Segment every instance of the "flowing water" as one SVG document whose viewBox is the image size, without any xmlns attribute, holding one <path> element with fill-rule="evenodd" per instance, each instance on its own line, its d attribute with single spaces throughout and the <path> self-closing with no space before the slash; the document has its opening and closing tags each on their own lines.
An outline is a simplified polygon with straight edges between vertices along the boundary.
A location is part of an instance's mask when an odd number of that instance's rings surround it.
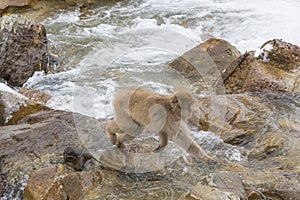
<svg viewBox="0 0 300 200">
<path fill-rule="evenodd" d="M 125 87 L 145 87 L 162 94 L 170 94 L 176 87 L 183 85 L 195 91 L 194 87 L 188 85 L 188 81 L 178 73 L 168 68 L 167 63 L 193 47 L 211 37 L 215 37 L 225 39 L 234 45 L 242 52 L 256 49 L 269 39 L 280 38 L 300 46 L 300 39 L 298 35 L 300 31 L 299 18 L 300 2 L 295 0 L 252 1 L 240 0 L 187 0 L 183 1 L 175 0 L 124 0 L 105 5 L 95 5 L 88 7 L 73 7 L 67 10 L 59 10 L 41 22 L 46 26 L 51 51 L 58 54 L 59 60 L 58 73 L 46 75 L 37 72 L 24 86 L 48 92 L 53 96 L 48 105 L 53 108 L 72 111 L 97 118 L 106 119 L 113 117 L 112 100 L 115 92 Z M 119 192 L 119 196 L 105 196 L 109 199 L 128 199 L 134 195 L 138 199 L 146 199 L 146 195 L 152 194 L 153 199 L 158 198 L 177 199 L 188 192 L 207 171 L 215 171 L 208 166 L 200 163 L 191 166 L 185 156 L 179 158 L 162 173 L 165 178 L 154 177 L 155 181 L 140 180 L 134 181 L 136 177 L 130 181 L 126 180 L 118 185 L 115 190 Z M 202 143 L 205 149 L 232 162 L 239 162 L 244 159 L 239 148 L 226 144 L 217 136 L 212 133 L 192 130 L 197 142 Z M 208 93 L 206 91 L 199 91 L 196 95 L 201 96 Z M 298 110 L 300 104 L 293 104 Z"/>
</svg>

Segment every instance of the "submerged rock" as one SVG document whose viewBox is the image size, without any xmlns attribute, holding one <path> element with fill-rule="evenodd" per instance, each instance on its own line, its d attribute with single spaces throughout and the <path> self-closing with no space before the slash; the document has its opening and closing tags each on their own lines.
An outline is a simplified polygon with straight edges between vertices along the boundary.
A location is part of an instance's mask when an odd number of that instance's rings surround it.
<svg viewBox="0 0 300 200">
<path fill-rule="evenodd" d="M 47 59 L 47 42 L 46 31 L 44 26 L 20 15 L 11 15 L 0 18 L 0 41 L 1 45 L 0 48 L 0 79 L 4 79 L 9 85 L 14 86 L 21 86 L 32 76 L 35 71 L 39 71 L 46 70 L 48 60 Z"/>
</svg>

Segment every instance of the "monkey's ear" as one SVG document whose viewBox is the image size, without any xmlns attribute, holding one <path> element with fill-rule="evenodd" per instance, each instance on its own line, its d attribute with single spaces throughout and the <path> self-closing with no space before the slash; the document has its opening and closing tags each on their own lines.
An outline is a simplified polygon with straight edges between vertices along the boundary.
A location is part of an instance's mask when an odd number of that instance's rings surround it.
<svg viewBox="0 0 300 200">
<path fill-rule="evenodd" d="M 170 104 L 173 111 L 174 110 L 175 110 L 179 104 L 179 101 L 177 96 L 176 95 L 172 95 Z"/>
</svg>

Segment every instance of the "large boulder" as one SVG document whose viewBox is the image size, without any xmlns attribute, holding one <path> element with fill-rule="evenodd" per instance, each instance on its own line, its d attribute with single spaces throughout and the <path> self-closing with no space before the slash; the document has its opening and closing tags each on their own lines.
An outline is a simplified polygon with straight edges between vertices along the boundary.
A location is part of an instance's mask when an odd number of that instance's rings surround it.
<svg viewBox="0 0 300 200">
<path fill-rule="evenodd" d="M 62 152 L 69 146 L 83 147 L 82 141 L 79 137 L 75 118 L 79 119 L 79 118 L 87 122 L 93 120 L 92 118 L 82 116 L 78 114 L 67 112 L 50 110 L 46 110 L 28 115 L 22 119 L 19 119 L 16 125 L 0 126 L 0 155 L 1 173 L 4 177 L 5 190 L 0 193 L 0 196 L 7 196 L 9 193 L 13 198 L 22 197 L 22 184 L 26 183 L 29 173 L 35 169 L 42 168 L 55 163 L 62 163 Z"/>
<path fill-rule="evenodd" d="M 263 103 L 260 97 L 243 94 L 236 94 L 232 95 L 220 95 L 208 97 L 199 98 L 197 104 L 198 102 L 199 110 L 197 115 L 193 115 L 190 121 L 195 125 L 201 130 L 213 132 L 221 137 L 225 142 L 235 145 L 243 146 L 254 140 L 255 134 L 259 133 L 266 124 L 267 122 L 266 117 L 266 113 L 270 113 L 271 111 L 266 104 Z"/>
<path fill-rule="evenodd" d="M 300 92 L 299 80 L 300 72 L 300 47 L 277 39 L 268 41 L 262 45 L 260 49 L 255 52 L 246 53 L 242 57 L 241 61 L 227 70 L 226 74 L 223 74 L 222 86 L 224 85 L 227 93 L 235 93 L 261 91 L 265 90 L 272 91 L 277 91 L 291 93 Z"/>
<path fill-rule="evenodd" d="M 14 86 L 21 86 L 32 76 L 35 71 L 39 71 L 46 70 L 48 60 L 47 55 L 47 42 L 46 31 L 44 26 L 20 15 L 11 15 L 0 18 L 0 79 L 4 79 L 9 85 Z"/>
<path fill-rule="evenodd" d="M 220 39 L 211 38 L 188 51 L 170 63 L 169 66 L 179 72 L 194 84 L 198 82 L 202 82 L 204 89 L 210 90 L 225 69 L 230 68 L 232 64 L 241 54 L 236 48 L 228 42 L 224 40 Z"/>
<path fill-rule="evenodd" d="M 292 96 L 275 93 L 251 94 L 233 94 L 212 96 L 199 99 L 199 115 L 192 117 L 191 122 L 202 130 L 212 131 L 223 139 L 223 141 L 239 148 L 246 159 L 236 165 L 231 163 L 225 168 L 229 171 L 237 171 L 241 176 L 248 192 L 249 199 L 257 199 L 271 197 L 277 199 L 297 199 L 300 189 L 299 181 L 300 149 L 300 140 L 298 136 L 300 130 L 298 113 L 299 107 L 299 96 Z M 195 190 L 204 190 L 211 191 L 215 195 L 219 194 L 228 195 L 218 188 L 213 192 L 211 187 L 199 183 Z M 193 193 L 200 198 L 202 194 Z"/>
<path fill-rule="evenodd" d="M 265 90 L 274 91 L 278 91 L 290 93 L 295 93 L 300 91 L 300 81 L 299 77 L 300 73 L 300 47 L 277 39 L 271 40 L 266 42 L 256 52 L 252 51 L 246 53 L 242 55 L 236 48 L 226 41 L 212 38 L 204 42 L 180 56 L 169 64 L 170 67 L 181 73 L 194 85 L 200 86 L 201 90 L 206 90 L 220 94 L 227 93 L 234 93 L 253 92 Z"/>
<path fill-rule="evenodd" d="M 35 90 L 27 89 L 20 90 L 26 97 L 0 82 L 0 108 L 1 120 L 0 133 L 0 197 L 19 198 L 23 198 L 22 191 L 28 179 L 28 174 L 35 169 L 49 166 L 55 163 L 63 163 L 62 152 L 69 146 L 82 147 L 94 145 L 95 149 L 106 146 L 102 144 L 109 144 L 104 132 L 104 124 L 93 118 L 74 113 L 61 111 L 52 110 L 44 105 L 50 97 L 47 93 L 40 92 Z M 70 183 L 69 188 L 73 184 Z"/>
</svg>

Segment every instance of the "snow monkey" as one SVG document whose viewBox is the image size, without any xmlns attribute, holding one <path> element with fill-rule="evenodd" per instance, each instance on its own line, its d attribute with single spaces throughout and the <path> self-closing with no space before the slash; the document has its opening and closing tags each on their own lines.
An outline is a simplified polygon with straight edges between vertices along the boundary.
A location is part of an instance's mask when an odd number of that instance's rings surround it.
<svg viewBox="0 0 300 200">
<path fill-rule="evenodd" d="M 106 131 L 108 137 L 112 144 L 120 148 L 125 148 L 124 142 L 130 141 L 141 134 L 144 131 L 158 132 L 159 136 L 159 143 L 158 147 L 154 149 L 154 152 L 158 152 L 164 148 L 168 144 L 168 140 L 173 141 L 193 156 L 206 162 L 213 162 L 212 158 L 206 154 L 202 148 L 198 145 L 190 135 L 190 131 L 186 123 L 192 112 L 192 106 L 194 102 L 192 94 L 186 90 L 180 90 L 168 96 L 158 94 L 139 88 L 137 89 L 125 89 L 116 94 L 113 104 L 115 111 L 115 119 L 107 122 Z"/>
</svg>

